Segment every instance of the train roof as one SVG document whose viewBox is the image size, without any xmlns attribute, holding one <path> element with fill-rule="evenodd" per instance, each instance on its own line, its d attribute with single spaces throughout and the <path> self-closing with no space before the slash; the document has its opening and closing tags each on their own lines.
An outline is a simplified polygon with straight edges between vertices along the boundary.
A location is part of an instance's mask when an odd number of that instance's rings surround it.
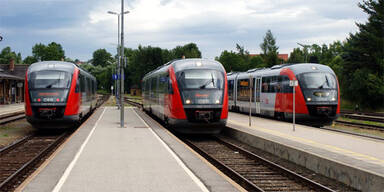
<svg viewBox="0 0 384 192">
<path fill-rule="evenodd" d="M 30 73 L 36 71 L 51 69 L 52 70 L 57 70 L 66 71 L 72 73 L 75 67 L 76 68 L 77 68 L 84 73 L 89 76 L 93 78 L 95 78 L 95 77 L 85 70 L 76 64 L 68 62 L 60 61 L 40 61 L 42 62 L 37 62 L 30 65 L 28 69 L 28 73 Z"/>
<path fill-rule="evenodd" d="M 318 72 L 326 72 L 334 74 L 333 70 L 328 66 L 320 64 L 312 63 L 297 63 L 293 64 L 285 64 L 272 66 L 271 68 L 259 68 L 251 69 L 245 72 L 235 73 L 234 73 L 230 75 L 238 74 L 239 76 L 250 75 L 267 75 L 271 74 L 278 73 L 282 70 L 287 68 L 293 71 L 294 74 L 298 74 L 302 73 L 315 71 Z"/>
<path fill-rule="evenodd" d="M 214 60 L 205 59 L 197 58 L 192 58 L 190 59 L 177 59 L 170 61 L 165 64 L 160 66 L 154 70 L 153 70 L 145 75 L 144 78 L 145 78 L 159 71 L 160 71 L 167 69 L 171 64 L 174 68 L 175 72 L 177 72 L 183 70 L 190 69 L 203 68 L 216 69 L 221 71 L 225 71 L 225 70 L 221 63 L 218 62 Z"/>
</svg>

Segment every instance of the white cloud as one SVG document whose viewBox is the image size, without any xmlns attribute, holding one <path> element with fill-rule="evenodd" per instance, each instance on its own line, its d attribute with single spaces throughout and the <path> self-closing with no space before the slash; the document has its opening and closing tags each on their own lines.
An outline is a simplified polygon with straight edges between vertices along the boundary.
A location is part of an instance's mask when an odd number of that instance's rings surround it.
<svg viewBox="0 0 384 192">
<path fill-rule="evenodd" d="M 321 1 L 313 0 L 193 0 L 173 0 L 132 0 L 126 1 L 126 9 L 131 12 L 125 16 L 125 44 L 135 49 L 139 44 L 157 46 L 164 48 L 171 48 L 191 42 L 196 42 L 202 51 L 204 57 L 212 58 L 219 55 L 225 49 L 235 49 L 236 42 L 243 45 L 252 52 L 260 52 L 259 46 L 266 31 L 270 28 L 277 39 L 277 44 L 280 48 L 280 52 L 289 53 L 300 42 L 311 44 L 315 43 L 320 44 L 324 43 L 328 44 L 336 40 L 344 40 L 348 33 L 356 31 L 355 21 L 361 22 L 366 19 L 366 15 L 357 6 L 358 0 L 325 0 Z M 87 47 L 83 52 L 91 53 L 98 48 L 106 48 L 114 54 L 117 40 L 117 16 L 108 14 L 107 11 L 120 12 L 120 0 L 98 1 L 93 0 L 82 13 L 84 19 L 80 21 L 75 21 L 71 24 L 52 29 L 33 29 L 34 33 L 59 39 L 66 43 L 67 53 L 74 52 L 69 50 L 79 50 L 79 47 Z M 89 54 L 87 58 L 80 59 L 89 59 L 93 55 Z M 77 5 L 71 0 L 71 4 Z M 87 54 L 82 53 L 82 57 Z M 69 57 L 78 57 L 69 55 Z"/>
</svg>

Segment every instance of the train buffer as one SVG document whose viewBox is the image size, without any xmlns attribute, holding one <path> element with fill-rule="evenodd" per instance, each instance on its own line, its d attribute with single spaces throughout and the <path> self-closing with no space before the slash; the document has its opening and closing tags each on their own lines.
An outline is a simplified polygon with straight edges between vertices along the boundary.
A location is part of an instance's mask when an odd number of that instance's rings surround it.
<svg viewBox="0 0 384 192">
<path fill-rule="evenodd" d="M 230 181 L 222 176 L 213 168 L 198 157 L 176 138 L 141 111 L 135 108 L 125 108 L 125 128 L 120 127 L 120 111 L 113 107 L 101 107 L 56 151 L 54 155 L 43 164 L 38 171 L 25 181 L 21 190 L 30 192 L 31 191 L 235 191 L 239 190 Z"/>
</svg>

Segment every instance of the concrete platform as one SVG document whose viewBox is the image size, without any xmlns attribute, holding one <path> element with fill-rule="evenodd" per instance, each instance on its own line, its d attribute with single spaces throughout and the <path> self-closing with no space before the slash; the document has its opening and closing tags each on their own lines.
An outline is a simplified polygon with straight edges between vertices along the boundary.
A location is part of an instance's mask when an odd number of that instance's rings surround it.
<svg viewBox="0 0 384 192">
<path fill-rule="evenodd" d="M 225 134 L 229 135 L 253 146 L 269 152 L 326 176 L 337 180 L 362 191 L 383 191 L 384 187 L 384 141 L 372 139 L 309 127 L 310 126 L 297 125 L 294 132 L 291 123 L 256 117 L 252 117 L 252 126 L 249 128 L 249 116 L 242 114 L 230 112 L 227 124 L 229 128 L 224 130 Z"/>
<path fill-rule="evenodd" d="M 17 112 L 23 112 L 25 110 L 24 107 L 24 103 L 18 103 L 16 104 L 10 104 L 4 105 L 0 105 L 0 117 L 5 115 L 8 114 L 14 113 Z"/>
<path fill-rule="evenodd" d="M 17 190 L 26 191 L 99 191 L 237 191 L 242 189 L 236 187 L 216 170 L 202 160 L 176 139 L 170 135 L 166 131 L 140 111 L 129 108 L 125 109 L 126 128 L 119 128 L 119 116 L 120 112 L 113 107 L 107 107 L 98 109 L 57 152 L 31 177 Z"/>
</svg>

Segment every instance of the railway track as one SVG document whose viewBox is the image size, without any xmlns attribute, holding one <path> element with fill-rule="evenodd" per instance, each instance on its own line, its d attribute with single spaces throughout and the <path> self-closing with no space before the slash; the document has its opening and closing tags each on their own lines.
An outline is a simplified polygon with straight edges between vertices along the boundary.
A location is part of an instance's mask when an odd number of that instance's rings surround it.
<svg viewBox="0 0 384 192">
<path fill-rule="evenodd" d="M 352 114 L 356 114 L 366 116 L 382 117 L 384 117 L 384 112 L 376 113 L 378 112 L 374 113 L 376 112 L 361 112 L 346 110 L 340 110 L 340 113 L 343 115 Z"/>
<path fill-rule="evenodd" d="M 361 123 L 349 122 L 350 121 L 335 120 L 334 122 L 337 124 L 349 126 L 356 127 L 360 128 L 365 129 L 375 130 L 384 131 L 384 127 L 383 126 L 375 125 L 369 125 Z"/>
<path fill-rule="evenodd" d="M 26 175 L 30 172 L 50 154 L 69 134 L 67 133 L 63 133 L 59 135 L 33 135 L 25 137 L 17 142 L 5 148 L 1 149 L 0 154 L 0 191 L 11 191 L 23 180 Z"/>
<path fill-rule="evenodd" d="M 38 132 L 32 135 L 27 136 L 4 148 L 0 148 L 0 192 L 5 191 L 12 191 L 31 173 L 35 170 L 37 166 L 41 163 L 76 129 L 70 129 L 63 132 L 58 132 L 58 130 L 54 130 L 45 132 Z M 109 95 L 103 95 L 98 98 L 97 107 L 101 106 L 109 97 Z M 24 115 L 24 112 L 20 112 L 23 114 L 8 114 L 7 117 L 11 117 L 13 115 Z"/>
<path fill-rule="evenodd" d="M 142 108 L 142 103 L 138 102 L 138 99 L 128 98 L 130 97 L 124 97 L 124 101 L 129 104 L 130 104 L 139 108 Z M 132 101 L 135 100 L 137 101 Z"/>
<path fill-rule="evenodd" d="M 14 121 L 25 118 L 25 116 L 24 111 L 16 111 L 18 112 L 14 112 L 0 115 L 0 125 L 1 125 Z"/>
<path fill-rule="evenodd" d="M 222 171 L 238 183 L 244 188 L 249 191 L 334 191 L 331 189 L 293 172 L 265 159 L 235 145 L 227 142 L 216 137 L 209 139 L 203 139 L 199 138 L 189 139 L 184 139 L 184 141 Z"/>
<path fill-rule="evenodd" d="M 342 116 L 347 118 L 359 120 L 368 121 L 384 123 L 384 117 L 375 116 L 371 116 L 355 114 L 343 114 Z"/>
</svg>

